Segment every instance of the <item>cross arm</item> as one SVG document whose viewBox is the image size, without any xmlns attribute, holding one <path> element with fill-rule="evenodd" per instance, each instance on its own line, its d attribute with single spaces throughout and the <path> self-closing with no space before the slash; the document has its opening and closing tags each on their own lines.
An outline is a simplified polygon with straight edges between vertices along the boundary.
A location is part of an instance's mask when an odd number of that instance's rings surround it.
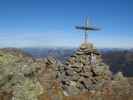
<svg viewBox="0 0 133 100">
<path fill-rule="evenodd" d="M 91 27 L 87 27 L 81 26 L 82 27 L 79 26 L 74 27 L 77 29 L 86 30 L 86 31 L 89 30 L 93 30 L 97 31 L 101 29 Z"/>
</svg>

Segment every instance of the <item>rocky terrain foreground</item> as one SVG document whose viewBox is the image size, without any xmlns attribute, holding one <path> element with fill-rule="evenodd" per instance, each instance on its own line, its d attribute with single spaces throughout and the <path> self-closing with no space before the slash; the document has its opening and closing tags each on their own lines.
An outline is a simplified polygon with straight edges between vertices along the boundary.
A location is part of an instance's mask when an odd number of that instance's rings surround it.
<svg viewBox="0 0 133 100">
<path fill-rule="evenodd" d="M 64 63 L 62 63 L 55 58 L 53 57 L 48 57 L 44 59 L 34 59 L 29 55 L 20 50 L 16 49 L 0 49 L 0 100 L 133 100 L 133 78 L 129 78 L 124 77 L 122 73 L 118 72 L 116 75 L 112 75 L 108 65 L 104 64 L 102 60 L 101 55 L 97 50 L 92 44 L 88 43 L 89 44 L 82 44 L 78 50 Z"/>
</svg>

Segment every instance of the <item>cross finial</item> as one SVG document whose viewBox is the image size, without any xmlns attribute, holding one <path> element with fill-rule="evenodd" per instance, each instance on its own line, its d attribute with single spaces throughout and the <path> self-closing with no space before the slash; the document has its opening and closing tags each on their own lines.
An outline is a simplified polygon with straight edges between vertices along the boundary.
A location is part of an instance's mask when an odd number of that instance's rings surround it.
<svg viewBox="0 0 133 100">
<path fill-rule="evenodd" d="M 87 43 L 88 41 L 88 36 L 87 32 L 90 31 L 96 31 L 100 29 L 96 28 L 95 28 L 90 25 L 89 19 L 90 18 L 86 17 L 85 24 L 85 26 L 76 26 L 76 29 L 84 30 L 84 34 L 85 32 L 84 37 L 84 42 Z"/>
</svg>

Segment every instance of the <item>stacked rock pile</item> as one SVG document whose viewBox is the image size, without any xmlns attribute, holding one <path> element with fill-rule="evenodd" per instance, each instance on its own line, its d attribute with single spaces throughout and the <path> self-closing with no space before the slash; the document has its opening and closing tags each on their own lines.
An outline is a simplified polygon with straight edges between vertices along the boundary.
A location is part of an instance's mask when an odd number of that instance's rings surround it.
<svg viewBox="0 0 133 100">
<path fill-rule="evenodd" d="M 57 75 L 57 71 L 56 71 L 60 63 L 59 64 L 59 60 L 58 62 L 54 57 L 50 57 L 50 55 L 48 58 L 44 59 L 43 63 L 44 61 L 44 65 L 41 70 L 39 74 L 39 79 L 41 83 L 41 84 L 44 88 L 44 90 L 50 90 L 51 89 L 53 80 L 55 80 Z"/>
<path fill-rule="evenodd" d="M 92 44 L 88 43 L 86 44 L 82 44 L 80 48 L 76 51 L 76 53 L 69 58 L 63 66 L 59 66 L 58 71 L 58 77 L 61 82 L 61 85 L 65 92 L 69 95 L 76 95 L 84 91 L 96 90 L 102 87 L 103 84 L 111 79 L 112 75 L 110 71 L 108 66 L 102 62 L 102 59 L 100 53 L 94 48 Z"/>
</svg>

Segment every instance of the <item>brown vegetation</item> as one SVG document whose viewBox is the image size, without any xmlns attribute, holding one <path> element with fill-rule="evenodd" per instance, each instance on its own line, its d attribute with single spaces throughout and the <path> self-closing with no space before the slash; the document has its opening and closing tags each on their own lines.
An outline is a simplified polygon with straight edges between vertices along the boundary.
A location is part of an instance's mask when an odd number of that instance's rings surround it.
<svg viewBox="0 0 133 100">
<path fill-rule="evenodd" d="M 98 92 L 94 91 L 90 91 L 81 93 L 80 95 L 66 96 L 63 94 L 63 90 L 61 89 L 58 81 L 54 81 L 53 84 L 52 88 L 46 92 L 39 96 L 39 100 L 99 100 L 97 98 L 105 97 L 101 100 L 112 100 L 111 97 L 112 92 L 111 89 L 107 88 L 103 89 L 103 91 L 96 91 Z"/>
<path fill-rule="evenodd" d="M 2 92 L 0 92 L 0 100 L 11 100 L 12 96 L 12 93 Z"/>
<path fill-rule="evenodd" d="M 128 94 L 119 95 L 120 92 L 121 93 L 125 92 L 124 90 L 116 91 L 115 90 L 114 88 L 113 90 L 112 84 L 109 84 L 104 87 L 101 91 L 93 91 L 83 92 L 80 94 L 79 95 L 65 96 L 63 92 L 62 88 L 60 88 L 60 85 L 58 81 L 54 81 L 52 85 L 51 89 L 41 95 L 40 95 L 38 99 L 41 100 L 132 100 L 132 98 L 133 96 L 131 92 Z M 118 90 L 120 89 L 117 86 Z M 121 88 L 122 88 L 121 84 L 120 87 Z M 118 91 L 119 93 L 117 93 Z"/>
</svg>

